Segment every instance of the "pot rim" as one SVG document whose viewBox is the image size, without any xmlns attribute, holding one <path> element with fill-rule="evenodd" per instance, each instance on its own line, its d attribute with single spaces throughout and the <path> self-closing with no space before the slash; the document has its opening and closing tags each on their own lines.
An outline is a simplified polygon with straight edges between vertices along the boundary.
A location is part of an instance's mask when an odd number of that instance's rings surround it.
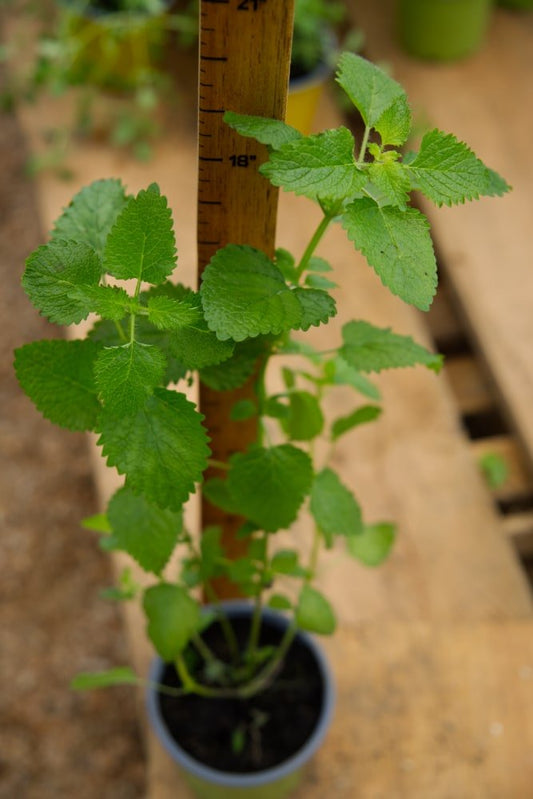
<svg viewBox="0 0 533 799">
<path fill-rule="evenodd" d="M 303 746 L 285 761 L 273 767 L 253 773 L 225 772 L 205 765 L 183 750 L 170 734 L 160 714 L 156 688 L 149 685 L 146 692 L 148 716 L 163 746 L 175 761 L 187 771 L 196 777 L 223 787 L 234 788 L 245 788 L 265 785 L 281 779 L 298 770 L 312 757 L 323 741 L 332 719 L 335 701 L 335 691 L 332 672 L 328 662 L 322 650 L 313 638 L 307 633 L 299 630 L 296 636 L 308 646 L 316 660 L 323 682 L 323 701 L 320 716 L 312 733 Z M 220 605 L 233 616 L 249 615 L 253 606 L 248 602 L 239 600 L 222 601 Z M 264 608 L 263 617 L 280 626 L 286 626 L 289 622 L 283 615 L 269 608 Z M 160 657 L 154 657 L 149 672 L 149 682 L 157 682 L 164 664 Z M 212 606 L 206 605 L 207 610 Z"/>
</svg>

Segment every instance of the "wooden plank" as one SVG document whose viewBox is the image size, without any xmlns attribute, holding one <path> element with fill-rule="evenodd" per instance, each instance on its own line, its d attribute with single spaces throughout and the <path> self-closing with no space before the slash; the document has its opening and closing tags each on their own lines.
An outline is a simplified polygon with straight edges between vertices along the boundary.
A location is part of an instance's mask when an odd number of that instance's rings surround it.
<svg viewBox="0 0 533 799">
<path fill-rule="evenodd" d="M 436 211 L 425 202 L 424 209 L 432 217 L 434 236 L 449 279 L 461 303 L 465 319 L 494 377 L 512 425 L 524 443 L 529 460 L 533 462 L 533 362 L 531 355 L 533 336 L 533 283 L 531 275 L 530 236 L 533 207 L 531 197 L 533 174 L 530 134 L 533 123 L 533 83 L 531 79 L 531 54 L 533 47 L 533 15 L 512 13 L 503 9 L 494 9 L 487 42 L 482 51 L 467 60 L 452 64 L 425 63 L 408 57 L 400 51 L 395 38 L 395 17 L 392 0 L 376 4 L 365 4 L 349 0 L 352 17 L 363 28 L 369 57 L 389 63 L 394 74 L 406 88 L 416 114 L 434 126 L 451 131 L 464 140 L 491 166 L 505 176 L 514 189 L 505 199 L 487 199 L 461 207 Z"/>
<path fill-rule="evenodd" d="M 391 799 L 449 799 L 456 796 L 471 799 L 499 799 L 503 797 L 528 798 L 533 780 L 533 641 L 530 621 L 436 627 L 419 624 L 364 625 L 342 631 L 325 645 L 337 679 L 337 706 L 332 728 L 322 748 L 309 767 L 293 799 Z M 165 770 L 159 765 L 152 773 L 150 799 L 191 798 L 173 764 Z"/>
<path fill-rule="evenodd" d="M 448 381 L 458 407 L 458 411 L 463 415 L 481 413 L 489 411 L 495 404 L 494 394 L 488 380 L 474 357 L 470 355 L 462 355 L 445 359 L 443 375 Z"/>
</svg>

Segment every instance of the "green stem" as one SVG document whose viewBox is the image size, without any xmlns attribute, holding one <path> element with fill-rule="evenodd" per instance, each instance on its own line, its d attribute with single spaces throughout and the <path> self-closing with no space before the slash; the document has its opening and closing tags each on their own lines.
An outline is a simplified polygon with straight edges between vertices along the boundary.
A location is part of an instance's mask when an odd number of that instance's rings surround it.
<svg viewBox="0 0 533 799">
<path fill-rule="evenodd" d="M 226 615 L 220 605 L 220 601 L 215 591 L 210 583 L 205 583 L 204 589 L 209 602 L 215 605 L 218 616 L 218 620 L 220 624 L 230 652 L 233 663 L 237 663 L 239 659 L 239 646 L 233 629 Z"/>
<path fill-rule="evenodd" d="M 120 339 L 126 343 L 128 342 L 128 339 L 123 329 L 121 324 L 116 320 L 114 320 L 114 324 L 115 326 Z"/>
<path fill-rule="evenodd" d="M 196 634 L 192 639 L 194 645 L 198 651 L 205 661 L 210 663 L 219 662 L 219 660 L 214 654 L 209 647 L 201 637 L 200 635 Z"/>
<path fill-rule="evenodd" d="M 208 459 L 207 463 L 209 467 L 215 468 L 221 470 L 228 471 L 230 467 L 227 463 L 214 459 Z"/>
<path fill-rule="evenodd" d="M 261 570 L 259 577 L 259 583 L 260 587 L 255 598 L 254 608 L 251 625 L 249 639 L 246 652 L 246 661 L 253 665 L 259 641 L 261 626 L 261 617 L 263 608 L 262 595 L 262 589 L 265 573 L 267 569 L 268 559 L 268 549 L 267 545 L 268 539 L 268 534 L 263 531 L 263 537 L 265 542 L 264 553 L 264 557 Z"/>
<path fill-rule="evenodd" d="M 360 165 L 364 163 L 365 156 L 369 138 L 371 130 L 370 126 L 366 126 L 365 129 L 359 154 L 357 161 L 357 164 Z"/>
<path fill-rule="evenodd" d="M 330 224 L 337 214 L 335 213 L 328 213 L 330 214 L 325 214 L 316 229 L 296 269 L 297 282 L 298 284 L 315 250 L 325 233 Z"/>
</svg>

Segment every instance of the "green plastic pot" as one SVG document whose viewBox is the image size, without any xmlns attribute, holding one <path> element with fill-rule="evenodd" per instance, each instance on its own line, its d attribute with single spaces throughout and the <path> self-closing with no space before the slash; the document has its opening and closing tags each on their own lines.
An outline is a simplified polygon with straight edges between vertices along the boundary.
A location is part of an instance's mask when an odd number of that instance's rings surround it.
<svg viewBox="0 0 533 799">
<path fill-rule="evenodd" d="M 69 70 L 69 81 L 74 84 L 94 85 L 99 88 L 115 90 L 130 90 L 137 87 L 157 70 L 163 56 L 166 33 L 166 11 L 154 14 L 98 11 L 93 9 L 89 3 L 72 0 L 58 0 L 65 18 L 64 22 L 66 34 L 72 43 L 72 58 Z"/>
<path fill-rule="evenodd" d="M 475 53 L 482 45 L 489 22 L 492 0 L 399 0 L 399 34 L 402 45 L 409 54 L 425 60 L 446 61 L 461 59 Z"/>
<path fill-rule="evenodd" d="M 301 749 L 278 766 L 254 773 L 236 773 L 224 772 L 204 765 L 183 749 L 169 732 L 164 720 L 157 691 L 152 684 L 160 682 L 166 665 L 160 658 L 155 658 L 150 668 L 149 685 L 146 695 L 148 718 L 163 746 L 181 770 L 184 778 L 198 799 L 276 799 L 284 799 L 295 789 L 300 781 L 304 767 L 322 743 L 331 722 L 335 699 L 334 684 L 330 669 L 322 650 L 312 637 L 299 631 L 297 636 L 311 652 L 320 673 L 323 685 L 321 709 L 314 730 Z M 243 600 L 221 603 L 229 618 L 251 618 L 252 606 Z M 266 608 L 263 613 L 263 621 L 283 632 L 288 624 L 287 618 Z M 216 700 L 213 700 L 213 708 L 216 713 Z"/>
</svg>

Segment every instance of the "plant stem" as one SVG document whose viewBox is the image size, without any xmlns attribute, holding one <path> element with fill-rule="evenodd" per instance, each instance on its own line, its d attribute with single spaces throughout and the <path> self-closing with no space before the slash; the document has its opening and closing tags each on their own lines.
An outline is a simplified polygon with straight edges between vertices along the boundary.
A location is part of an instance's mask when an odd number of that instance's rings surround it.
<svg viewBox="0 0 533 799">
<path fill-rule="evenodd" d="M 263 607 L 262 596 L 262 587 L 267 566 L 268 560 L 268 549 L 267 545 L 268 539 L 268 534 L 263 531 L 263 537 L 265 544 L 264 551 L 264 555 L 261 572 L 259 576 L 260 583 L 260 587 L 255 599 L 254 608 L 249 638 L 246 653 L 246 661 L 253 665 L 255 658 L 256 651 L 258 646 L 261 627 L 261 616 Z"/>
<path fill-rule="evenodd" d="M 211 467 L 226 471 L 230 468 L 228 464 L 218 460 L 214 459 L 208 459 L 207 463 L 209 467 Z"/>
<path fill-rule="evenodd" d="M 324 216 L 317 227 L 296 269 L 297 282 L 298 284 L 303 273 L 307 267 L 310 260 L 315 250 L 325 233 L 330 224 L 337 214 L 335 213 L 324 214 Z"/>
<path fill-rule="evenodd" d="M 359 165 L 363 164 L 365 156 L 371 129 L 369 126 L 366 126 L 365 129 L 357 162 L 358 166 Z"/>
<path fill-rule="evenodd" d="M 220 605 L 220 601 L 211 584 L 208 581 L 204 586 L 205 593 L 209 601 L 216 606 L 218 616 L 218 620 L 220 624 L 229 649 L 233 663 L 237 663 L 239 659 L 239 646 L 233 629 L 226 615 Z"/>
</svg>

